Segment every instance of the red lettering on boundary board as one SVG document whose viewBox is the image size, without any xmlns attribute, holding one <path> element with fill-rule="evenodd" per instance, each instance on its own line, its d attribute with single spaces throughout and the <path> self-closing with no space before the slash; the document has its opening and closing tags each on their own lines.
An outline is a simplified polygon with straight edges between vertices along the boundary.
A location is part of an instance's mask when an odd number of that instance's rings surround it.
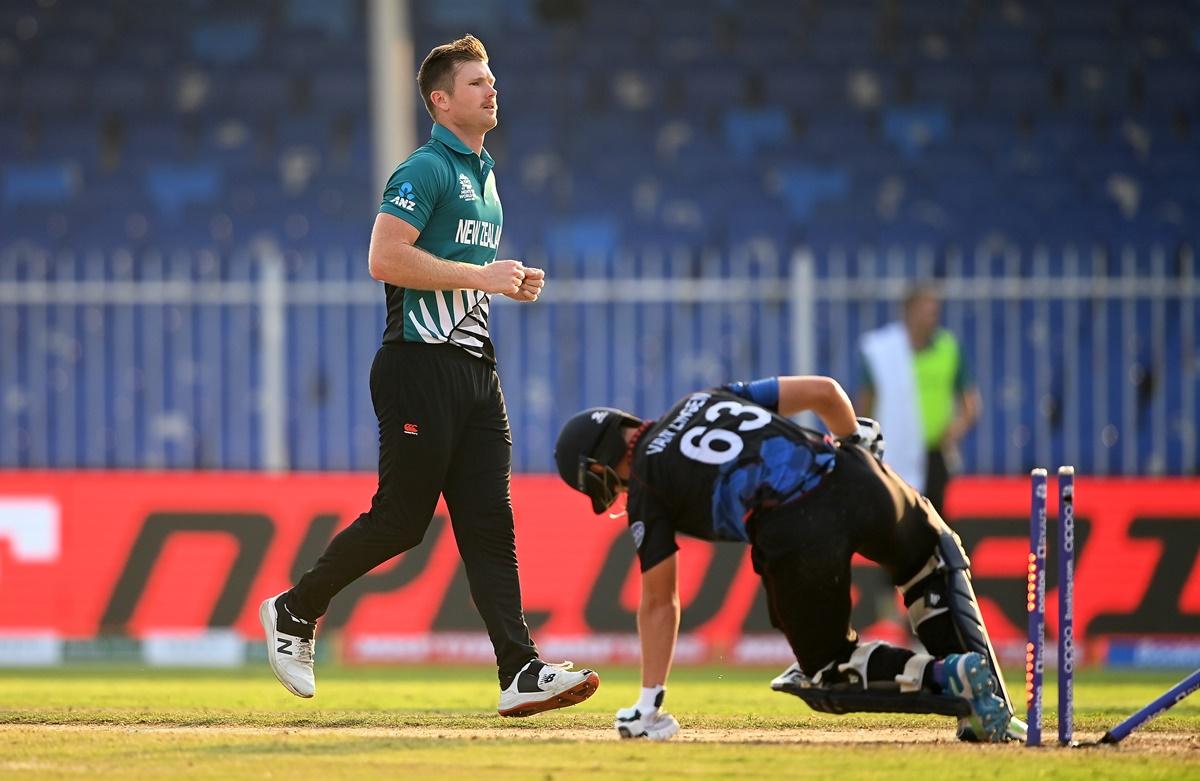
<svg viewBox="0 0 1200 781">
<path fill-rule="evenodd" d="M 315 560 L 333 534 L 369 506 L 375 476 L 357 474 L 272 476 L 252 473 L 0 472 L 0 633 L 48 631 L 70 640 L 177 630 L 234 629 L 250 640 L 259 638 L 258 601 L 287 587 Z M 1133 637 L 1200 641 L 1200 480 L 1095 480 L 1082 476 L 1077 482 L 1075 625 L 1081 644 Z M 536 640 L 601 650 L 611 658 L 637 658 L 631 643 L 638 584 L 633 549 L 624 521 L 590 514 L 585 500 L 552 476 L 515 476 L 512 489 L 525 609 Z M 340 630 L 349 659 L 487 658 L 491 650 L 479 644 L 480 620 L 474 611 L 444 507 L 440 507 L 420 547 L 380 566 L 338 596 L 324 620 L 325 631 Z M 972 558 L 975 583 L 987 624 L 997 644 L 1017 643 L 1025 636 L 1024 570 L 1028 536 L 1028 482 L 1022 479 L 963 478 L 951 485 L 947 513 Z M 746 548 L 729 544 L 717 546 L 681 538 L 682 655 L 699 659 L 720 652 L 772 660 L 779 643 L 754 644 L 772 633 Z M 878 569 L 856 560 L 854 623 L 868 636 L 897 636 L 894 607 Z M 1057 503 L 1051 499 L 1048 636 L 1056 629 L 1053 531 Z"/>
</svg>

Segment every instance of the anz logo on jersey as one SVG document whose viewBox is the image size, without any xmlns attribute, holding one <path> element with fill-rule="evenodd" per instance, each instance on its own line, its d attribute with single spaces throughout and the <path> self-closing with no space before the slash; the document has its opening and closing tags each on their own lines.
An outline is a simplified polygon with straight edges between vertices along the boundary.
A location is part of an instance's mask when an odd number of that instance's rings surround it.
<svg viewBox="0 0 1200 781">
<path fill-rule="evenodd" d="M 404 182 L 399 187 L 399 194 L 391 199 L 392 204 L 401 209 L 411 212 L 415 209 L 416 199 L 413 186 L 410 182 Z"/>
</svg>

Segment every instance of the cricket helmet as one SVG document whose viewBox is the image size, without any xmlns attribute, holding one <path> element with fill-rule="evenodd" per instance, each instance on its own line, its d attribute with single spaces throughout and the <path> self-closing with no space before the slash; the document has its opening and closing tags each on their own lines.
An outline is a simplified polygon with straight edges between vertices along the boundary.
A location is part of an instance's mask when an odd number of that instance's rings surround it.
<svg viewBox="0 0 1200 781">
<path fill-rule="evenodd" d="M 581 411 L 569 419 L 560 431 L 555 448 L 555 460 L 560 476 L 571 487 L 585 494 L 591 499 L 593 511 L 597 514 L 602 513 L 612 505 L 622 484 L 614 469 L 626 452 L 627 444 L 622 432 L 623 428 L 638 427 L 643 423 L 640 419 L 617 409 L 605 407 L 595 407 Z M 602 474 L 592 470 L 594 464 L 604 468 Z"/>
</svg>

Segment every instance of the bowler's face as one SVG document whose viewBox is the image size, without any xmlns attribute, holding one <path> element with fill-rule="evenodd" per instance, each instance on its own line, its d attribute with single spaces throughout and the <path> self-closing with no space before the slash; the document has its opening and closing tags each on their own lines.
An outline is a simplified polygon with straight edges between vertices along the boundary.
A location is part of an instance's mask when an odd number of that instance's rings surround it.
<svg viewBox="0 0 1200 781">
<path fill-rule="evenodd" d="M 498 123 L 498 93 L 495 87 L 495 78 L 486 62 L 470 61 L 461 64 L 455 74 L 453 91 L 447 94 L 446 118 L 449 123 L 483 132 L 493 129 Z"/>
</svg>

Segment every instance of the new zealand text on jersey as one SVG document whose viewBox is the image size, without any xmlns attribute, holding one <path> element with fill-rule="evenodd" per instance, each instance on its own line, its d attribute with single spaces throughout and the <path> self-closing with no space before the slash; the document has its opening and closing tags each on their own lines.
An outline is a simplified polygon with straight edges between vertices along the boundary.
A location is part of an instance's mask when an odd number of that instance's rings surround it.
<svg viewBox="0 0 1200 781">
<path fill-rule="evenodd" d="M 455 240 L 458 243 L 462 244 L 483 246 L 493 249 L 497 248 L 500 240 L 501 226 L 487 221 L 467 219 L 459 219 Z"/>
<path fill-rule="evenodd" d="M 712 395 L 708 393 L 694 393 L 689 398 L 674 419 L 658 434 L 651 441 L 647 447 L 647 455 L 653 455 L 664 451 L 678 433 L 687 425 L 690 420 L 705 404 Z"/>
</svg>

